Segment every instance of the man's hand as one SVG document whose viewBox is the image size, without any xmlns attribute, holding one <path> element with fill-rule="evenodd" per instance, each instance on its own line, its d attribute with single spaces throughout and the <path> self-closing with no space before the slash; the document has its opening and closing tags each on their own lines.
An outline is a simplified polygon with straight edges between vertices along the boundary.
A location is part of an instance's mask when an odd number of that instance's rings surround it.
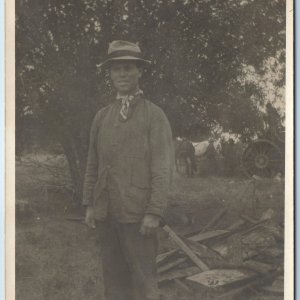
<svg viewBox="0 0 300 300">
<path fill-rule="evenodd" d="M 143 235 L 149 235 L 153 234 L 158 227 L 159 225 L 160 219 L 158 216 L 150 214 L 146 214 L 143 219 L 142 222 L 140 230 L 140 233 Z"/>
<path fill-rule="evenodd" d="M 86 210 L 85 222 L 88 227 L 94 229 L 96 228 L 95 224 L 94 213 L 94 208 L 92 206 L 88 206 Z"/>
</svg>

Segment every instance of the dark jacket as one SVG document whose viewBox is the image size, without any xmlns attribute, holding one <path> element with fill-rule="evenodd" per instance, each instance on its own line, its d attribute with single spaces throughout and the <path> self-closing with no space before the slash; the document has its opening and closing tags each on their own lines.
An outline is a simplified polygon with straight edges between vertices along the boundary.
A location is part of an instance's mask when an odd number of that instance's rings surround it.
<svg viewBox="0 0 300 300">
<path fill-rule="evenodd" d="M 172 135 L 169 123 L 163 111 L 156 105 L 140 96 L 133 107 L 131 116 L 125 121 L 120 120 L 120 101 L 115 100 L 112 104 L 104 108 L 97 113 L 93 121 L 90 134 L 90 142 L 84 186 L 83 205 L 93 205 L 95 209 L 95 217 L 99 220 L 105 220 L 111 204 L 119 222 L 139 222 L 146 213 L 162 216 L 167 204 L 167 194 L 170 184 L 174 162 Z M 112 204 L 106 194 L 108 177 L 113 182 L 119 196 Z"/>
</svg>

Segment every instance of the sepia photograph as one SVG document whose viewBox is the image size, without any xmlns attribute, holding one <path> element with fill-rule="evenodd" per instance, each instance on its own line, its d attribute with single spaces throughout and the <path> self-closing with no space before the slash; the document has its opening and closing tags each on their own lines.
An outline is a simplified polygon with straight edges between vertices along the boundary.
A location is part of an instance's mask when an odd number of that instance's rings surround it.
<svg viewBox="0 0 300 300">
<path fill-rule="evenodd" d="M 12 145 L 7 143 L 7 183 L 11 186 L 6 195 L 7 227 L 12 230 L 7 236 L 6 251 L 7 277 L 11 282 L 6 299 L 31 300 L 271 300 L 292 299 L 293 291 L 293 161 L 293 79 L 289 72 L 293 70 L 293 2 L 288 0 L 84 0 L 16 0 L 8 18 L 13 27 L 7 41 L 14 41 L 13 66 L 10 98 L 6 114 L 12 125 L 7 127 Z"/>
</svg>

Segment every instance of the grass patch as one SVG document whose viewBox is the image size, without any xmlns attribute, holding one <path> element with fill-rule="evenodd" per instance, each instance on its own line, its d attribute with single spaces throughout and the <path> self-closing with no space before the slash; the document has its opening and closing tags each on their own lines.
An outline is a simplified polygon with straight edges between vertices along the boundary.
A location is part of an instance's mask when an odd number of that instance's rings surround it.
<svg viewBox="0 0 300 300">
<path fill-rule="evenodd" d="M 83 224 L 66 221 L 65 216 L 71 212 L 81 213 L 80 209 L 73 203 L 69 193 L 51 191 L 46 203 L 43 194 L 43 185 L 38 179 L 42 178 L 51 179 L 51 175 L 44 169 L 40 169 L 20 163 L 16 167 L 16 202 L 26 202 L 31 208 L 32 213 L 22 218 L 17 218 L 16 231 L 16 299 L 25 300 L 39 300 L 43 299 L 60 300 L 96 300 L 102 299 L 103 287 L 101 277 L 101 268 L 95 232 L 87 229 Z M 201 228 L 224 206 L 228 207 L 228 212 L 215 228 L 221 229 L 229 225 L 238 218 L 242 212 L 254 217 L 260 216 L 262 212 L 268 208 L 274 209 L 276 221 L 283 223 L 283 184 L 269 180 L 253 184 L 253 181 L 234 178 L 211 177 L 185 178 L 175 175 L 173 189 L 170 194 L 166 220 L 173 228 L 180 232 Z M 199 296 L 189 295 L 172 284 L 162 287 L 163 300 L 195 300 Z M 168 249 L 172 245 L 163 233 L 160 236 L 160 247 L 161 251 Z M 280 299 L 273 296 L 273 298 L 263 295 L 252 299 Z M 257 203 L 256 210 L 253 209 L 253 201 L 254 197 Z M 210 299 L 208 295 L 203 294 L 200 299 Z M 250 299 L 250 295 L 245 298 Z"/>
</svg>

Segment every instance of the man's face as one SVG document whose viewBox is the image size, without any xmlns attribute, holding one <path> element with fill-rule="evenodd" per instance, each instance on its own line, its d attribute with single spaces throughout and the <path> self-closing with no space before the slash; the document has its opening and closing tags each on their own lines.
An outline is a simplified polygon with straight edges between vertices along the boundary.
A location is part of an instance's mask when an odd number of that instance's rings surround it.
<svg viewBox="0 0 300 300">
<path fill-rule="evenodd" d="M 117 91 L 121 94 L 127 94 L 132 92 L 136 90 L 138 86 L 140 77 L 141 77 L 141 71 L 138 67 L 134 62 L 115 62 L 111 65 L 110 70 L 110 76 L 113 84 Z"/>
</svg>

